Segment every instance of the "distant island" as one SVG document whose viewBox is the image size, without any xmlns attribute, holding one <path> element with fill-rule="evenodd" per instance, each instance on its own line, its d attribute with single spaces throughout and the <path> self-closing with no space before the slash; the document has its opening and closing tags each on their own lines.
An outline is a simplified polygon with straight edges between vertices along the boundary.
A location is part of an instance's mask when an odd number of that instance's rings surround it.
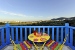
<svg viewBox="0 0 75 50">
<path fill-rule="evenodd" d="M 67 17 L 62 17 L 58 18 L 54 18 L 50 20 L 58 21 L 61 20 L 59 21 L 68 20 L 75 20 L 75 17 L 65 18 Z"/>
</svg>

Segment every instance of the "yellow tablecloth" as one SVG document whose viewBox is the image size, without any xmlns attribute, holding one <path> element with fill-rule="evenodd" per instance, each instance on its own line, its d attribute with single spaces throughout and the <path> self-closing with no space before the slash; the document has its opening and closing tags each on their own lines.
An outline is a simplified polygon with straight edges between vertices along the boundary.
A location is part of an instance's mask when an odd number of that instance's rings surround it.
<svg viewBox="0 0 75 50">
<path fill-rule="evenodd" d="M 35 42 L 46 42 L 44 41 L 41 41 L 40 38 L 46 38 L 47 40 L 46 41 L 49 40 L 50 38 L 49 34 L 48 36 L 43 36 L 43 35 L 39 37 L 35 36 L 33 33 L 29 35 L 28 38 L 29 40 L 34 42 L 34 39 L 38 39 L 39 40 Z M 32 38 L 30 37 L 33 36 Z"/>
</svg>

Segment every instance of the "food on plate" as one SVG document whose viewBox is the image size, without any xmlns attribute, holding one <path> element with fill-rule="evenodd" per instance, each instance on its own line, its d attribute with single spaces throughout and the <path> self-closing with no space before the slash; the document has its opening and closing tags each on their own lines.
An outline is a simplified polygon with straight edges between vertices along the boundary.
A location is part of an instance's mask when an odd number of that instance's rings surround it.
<svg viewBox="0 0 75 50">
<path fill-rule="evenodd" d="M 45 34 L 47 33 L 42 33 Z"/>
<path fill-rule="evenodd" d="M 46 41 L 48 39 L 44 38 L 40 38 L 41 41 Z"/>
<path fill-rule="evenodd" d="M 34 38 L 34 42 L 37 42 L 38 41 L 37 37 L 35 40 Z"/>
<path fill-rule="evenodd" d="M 48 36 L 48 34 L 43 34 L 43 36 Z"/>
<path fill-rule="evenodd" d="M 36 33 L 38 32 L 34 31 L 34 35 L 36 35 Z"/>
<path fill-rule="evenodd" d="M 30 38 L 33 38 L 33 36 L 30 36 Z"/>
<path fill-rule="evenodd" d="M 37 33 L 36 36 L 39 37 L 41 36 L 41 33 Z"/>
</svg>

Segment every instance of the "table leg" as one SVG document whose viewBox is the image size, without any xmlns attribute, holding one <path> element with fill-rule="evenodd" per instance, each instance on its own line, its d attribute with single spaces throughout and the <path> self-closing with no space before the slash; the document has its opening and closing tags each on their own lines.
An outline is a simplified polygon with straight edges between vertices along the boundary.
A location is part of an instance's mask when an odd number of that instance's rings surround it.
<svg viewBox="0 0 75 50">
<path fill-rule="evenodd" d="M 39 49 L 42 50 L 43 50 L 44 47 L 46 42 L 44 42 L 43 46 Z"/>
<path fill-rule="evenodd" d="M 35 45 L 35 50 L 38 50 L 39 47 L 33 42 L 34 47 Z"/>
</svg>

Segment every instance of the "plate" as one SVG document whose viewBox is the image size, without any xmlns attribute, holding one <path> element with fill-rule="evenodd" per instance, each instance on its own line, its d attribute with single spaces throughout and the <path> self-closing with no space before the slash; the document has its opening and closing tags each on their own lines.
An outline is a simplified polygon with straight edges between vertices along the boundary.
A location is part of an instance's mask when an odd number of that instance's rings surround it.
<svg viewBox="0 0 75 50">
<path fill-rule="evenodd" d="M 48 36 L 48 34 L 43 34 L 43 36 Z"/>
</svg>

